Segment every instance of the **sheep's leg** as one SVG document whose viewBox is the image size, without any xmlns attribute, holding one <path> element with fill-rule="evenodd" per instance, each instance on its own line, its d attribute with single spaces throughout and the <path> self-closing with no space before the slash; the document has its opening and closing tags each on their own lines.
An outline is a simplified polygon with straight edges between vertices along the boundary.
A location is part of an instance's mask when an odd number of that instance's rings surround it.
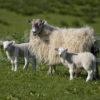
<svg viewBox="0 0 100 100">
<path fill-rule="evenodd" d="M 48 75 L 52 74 L 52 67 L 53 66 L 49 65 L 49 69 L 47 73 Z"/>
<path fill-rule="evenodd" d="M 86 81 L 87 82 L 93 79 L 93 71 L 91 70 L 89 70 L 87 71 L 88 75 Z"/>
<path fill-rule="evenodd" d="M 74 80 L 73 79 L 74 70 L 73 67 L 70 67 L 69 70 L 70 76 L 70 80 Z"/>
<path fill-rule="evenodd" d="M 54 74 L 56 70 L 56 66 L 53 65 L 52 68 L 52 74 Z"/>
<path fill-rule="evenodd" d="M 32 66 L 33 70 L 36 70 L 36 57 L 32 57 Z"/>
<path fill-rule="evenodd" d="M 54 74 L 56 69 L 56 66 L 52 65 L 49 65 L 49 69 L 47 74 L 50 75 L 50 74 Z"/>
<path fill-rule="evenodd" d="M 25 64 L 23 68 L 24 69 L 28 70 L 27 69 L 29 64 L 28 58 L 26 57 L 23 59 L 25 60 Z"/>
</svg>

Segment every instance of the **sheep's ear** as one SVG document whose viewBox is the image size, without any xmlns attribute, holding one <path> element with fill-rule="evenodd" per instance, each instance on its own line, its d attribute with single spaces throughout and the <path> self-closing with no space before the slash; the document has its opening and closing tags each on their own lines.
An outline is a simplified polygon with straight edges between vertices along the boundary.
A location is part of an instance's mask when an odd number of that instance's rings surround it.
<svg viewBox="0 0 100 100">
<path fill-rule="evenodd" d="M 68 49 L 65 49 L 65 51 L 68 51 Z"/>
<path fill-rule="evenodd" d="M 48 22 L 45 20 L 41 20 L 41 21 L 42 24 L 46 24 Z"/>
<path fill-rule="evenodd" d="M 55 48 L 55 51 L 58 51 L 58 48 Z"/>
</svg>

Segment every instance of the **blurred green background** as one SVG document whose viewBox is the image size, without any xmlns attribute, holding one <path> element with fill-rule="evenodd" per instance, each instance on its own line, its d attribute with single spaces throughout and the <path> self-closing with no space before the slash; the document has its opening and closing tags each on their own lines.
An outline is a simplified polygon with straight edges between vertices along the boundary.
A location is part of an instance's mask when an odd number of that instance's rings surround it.
<svg viewBox="0 0 100 100">
<path fill-rule="evenodd" d="M 100 33 L 100 27 L 99 29 L 100 23 L 100 0 L 62 0 L 0 0 L 0 38 L 5 39 L 14 39 L 20 41 L 25 41 L 25 36 L 26 38 L 28 34 L 26 35 L 22 35 L 28 33 L 31 27 L 32 26 L 28 23 L 28 19 L 37 18 L 41 18 L 47 20 L 48 22 L 49 23 L 55 26 L 66 27 L 75 27 L 90 26 L 94 28 L 96 33 Z M 8 37 L 5 37 L 6 36 Z"/>
</svg>

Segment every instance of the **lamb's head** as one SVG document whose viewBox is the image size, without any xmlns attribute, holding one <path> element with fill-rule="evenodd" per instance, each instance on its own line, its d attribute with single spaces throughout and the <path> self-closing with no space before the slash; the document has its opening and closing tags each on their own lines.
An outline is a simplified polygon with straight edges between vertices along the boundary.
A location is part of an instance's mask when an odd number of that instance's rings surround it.
<svg viewBox="0 0 100 100">
<path fill-rule="evenodd" d="M 34 19 L 31 21 L 32 27 L 32 31 L 34 36 L 39 35 L 43 29 L 46 22 L 45 20 L 38 19 Z"/>
<path fill-rule="evenodd" d="M 67 49 L 60 47 L 61 48 L 56 48 L 54 49 L 58 52 L 59 56 L 64 55 L 67 53 L 68 49 Z"/>
<path fill-rule="evenodd" d="M 15 42 L 16 41 L 5 41 L 4 40 L 3 45 L 4 50 L 9 50 L 11 47 Z"/>
</svg>

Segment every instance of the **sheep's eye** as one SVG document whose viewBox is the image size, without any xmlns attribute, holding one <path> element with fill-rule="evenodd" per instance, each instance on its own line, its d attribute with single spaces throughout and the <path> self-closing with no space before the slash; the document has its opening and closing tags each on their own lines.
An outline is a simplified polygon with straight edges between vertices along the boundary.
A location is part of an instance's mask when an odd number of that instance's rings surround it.
<svg viewBox="0 0 100 100">
<path fill-rule="evenodd" d="M 37 29 L 39 26 L 39 24 L 37 23 L 34 25 Z"/>
</svg>

